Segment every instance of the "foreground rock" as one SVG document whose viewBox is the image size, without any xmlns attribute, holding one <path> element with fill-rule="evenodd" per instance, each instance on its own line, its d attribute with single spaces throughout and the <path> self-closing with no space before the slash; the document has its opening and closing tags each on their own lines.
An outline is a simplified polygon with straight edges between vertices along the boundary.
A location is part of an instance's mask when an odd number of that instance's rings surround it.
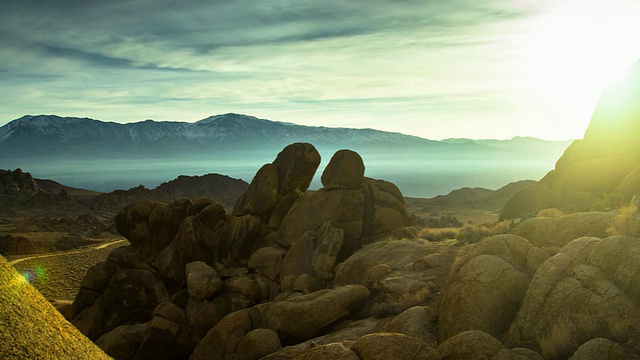
<svg viewBox="0 0 640 360">
<path fill-rule="evenodd" d="M 499 235 L 486 239 L 478 244 L 460 261 L 460 265 L 452 270 L 441 299 L 439 313 L 439 340 L 443 341 L 465 330 L 479 330 L 496 337 L 506 332 L 519 309 L 533 275 L 537 269 L 551 254 L 531 245 L 526 239 L 513 235 Z"/>
<path fill-rule="evenodd" d="M 45 359 L 49 358 L 68 359 L 110 359 L 107 355 L 68 322 L 11 266 L 0 255 L 0 318 L 2 322 L 0 329 L 0 359 Z"/>
<path fill-rule="evenodd" d="M 637 338 L 640 324 L 640 286 L 637 275 L 640 271 L 640 242 L 634 238 L 614 236 L 606 239 L 588 238 L 576 239 L 563 248 L 559 254 L 549 259 L 539 268 L 534 277 L 520 309 L 509 330 L 507 344 L 541 351 L 544 356 L 568 357 L 575 352 L 580 345 L 594 338 L 603 338 L 614 339 L 620 343 L 627 343 Z M 638 355 L 636 351 L 632 351 L 629 355 L 633 354 Z"/>
</svg>

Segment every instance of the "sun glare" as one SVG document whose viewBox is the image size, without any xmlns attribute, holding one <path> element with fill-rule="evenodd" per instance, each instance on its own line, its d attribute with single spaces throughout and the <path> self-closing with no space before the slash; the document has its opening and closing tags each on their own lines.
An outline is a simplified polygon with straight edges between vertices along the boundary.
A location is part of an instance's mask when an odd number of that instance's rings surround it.
<svg viewBox="0 0 640 360">
<path fill-rule="evenodd" d="M 557 107 L 556 112 L 563 116 L 562 122 L 557 126 L 586 128 L 596 102 L 603 90 L 622 78 L 626 71 L 640 56 L 640 47 L 637 41 L 637 36 L 640 32 L 640 1 L 630 0 L 613 0 L 609 1 L 593 0 L 568 0 L 554 3 L 550 11 L 540 15 L 532 25 L 527 41 L 524 45 L 529 69 L 530 85 L 543 93 L 546 101 Z"/>
</svg>

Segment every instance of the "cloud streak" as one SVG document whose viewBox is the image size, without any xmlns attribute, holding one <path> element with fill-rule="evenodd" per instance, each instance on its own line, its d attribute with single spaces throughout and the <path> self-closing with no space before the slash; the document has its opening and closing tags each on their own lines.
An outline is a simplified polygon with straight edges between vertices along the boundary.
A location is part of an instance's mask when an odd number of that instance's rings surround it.
<svg viewBox="0 0 640 360">
<path fill-rule="evenodd" d="M 309 2 L 286 0 L 248 1 L 176 1 L 12 0 L 0 4 L 0 62 L 1 98 L 0 124 L 27 113 L 53 113 L 93 117 L 107 120 L 132 121 L 148 118 L 194 121 L 215 113 L 243 112 L 262 117 L 313 125 L 372 127 L 435 138 L 452 136 L 503 137 L 531 135 L 523 109 L 537 104 L 523 86 L 522 50 L 518 42 L 528 23 L 546 9 L 516 1 L 427 0 L 411 1 L 374 0 Z M 475 123 L 485 125 L 498 120 L 492 131 L 476 130 L 471 133 L 452 133 Z"/>
</svg>

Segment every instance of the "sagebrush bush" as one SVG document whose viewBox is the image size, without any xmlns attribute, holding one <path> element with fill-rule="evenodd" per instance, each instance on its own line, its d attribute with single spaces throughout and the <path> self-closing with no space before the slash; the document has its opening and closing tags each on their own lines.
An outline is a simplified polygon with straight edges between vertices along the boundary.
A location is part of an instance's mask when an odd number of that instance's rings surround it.
<svg viewBox="0 0 640 360">
<path fill-rule="evenodd" d="M 563 212 L 555 208 L 548 208 L 546 209 L 540 210 L 536 215 L 536 217 L 543 217 L 558 218 L 564 216 Z"/>
<path fill-rule="evenodd" d="M 635 237 L 640 237 L 640 220 L 638 212 L 638 206 L 634 204 L 618 209 L 615 219 L 611 227 L 607 229 L 607 233 L 611 235 L 621 235 Z"/>
<path fill-rule="evenodd" d="M 457 240 L 465 242 L 470 243 L 476 243 L 487 237 L 507 233 L 510 229 L 510 222 L 505 220 L 500 222 L 476 225 L 472 224 L 467 225 L 459 231 Z"/>
<path fill-rule="evenodd" d="M 444 229 L 440 228 L 424 228 L 418 232 L 418 237 L 431 241 L 437 242 L 450 239 L 457 239 L 458 237 L 459 230 L 455 229 L 447 228 Z"/>
</svg>

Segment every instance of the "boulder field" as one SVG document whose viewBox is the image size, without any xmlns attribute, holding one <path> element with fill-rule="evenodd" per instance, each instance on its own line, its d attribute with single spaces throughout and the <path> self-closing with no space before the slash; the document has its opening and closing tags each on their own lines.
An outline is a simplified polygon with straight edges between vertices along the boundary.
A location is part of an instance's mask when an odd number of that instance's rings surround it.
<svg viewBox="0 0 640 360">
<path fill-rule="evenodd" d="M 116 215 L 116 228 L 132 245 L 114 250 L 106 260 L 89 269 L 67 317 L 85 335 L 115 359 L 434 359 L 640 359 L 640 281 L 640 240 L 605 234 L 612 220 L 609 214 L 574 214 L 556 219 L 534 218 L 522 222 L 508 234 L 493 236 L 471 245 L 454 240 L 432 242 L 420 238 L 405 207 L 402 195 L 394 184 L 365 177 L 364 161 L 353 151 L 341 150 L 333 156 L 321 177 L 323 188 L 313 191 L 307 190 L 321 160 L 314 146 L 298 142 L 285 148 L 271 164 L 264 164 L 230 213 L 211 199 L 179 200 L 166 204 L 144 201 L 131 204 Z"/>
</svg>

